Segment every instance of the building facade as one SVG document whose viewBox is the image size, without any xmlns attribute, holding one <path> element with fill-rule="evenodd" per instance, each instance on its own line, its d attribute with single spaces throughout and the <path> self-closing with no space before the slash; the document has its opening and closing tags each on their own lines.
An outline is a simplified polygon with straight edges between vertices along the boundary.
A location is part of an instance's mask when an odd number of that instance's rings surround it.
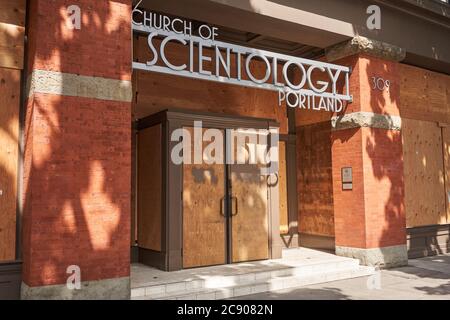
<svg viewBox="0 0 450 320">
<path fill-rule="evenodd" d="M 390 267 L 407 265 L 408 259 L 448 252 L 450 228 L 450 41 L 450 7 L 446 1 L 373 1 L 359 0 L 287 1 L 188 0 L 184 1 L 132 0 L 0 0 L 0 276 L 0 298 L 130 298 L 130 264 L 138 262 L 169 271 L 187 268 L 281 257 L 281 249 L 301 246 L 329 250 L 338 255 L 358 258 L 363 264 Z M 67 286 L 69 277 L 80 279 L 80 289 L 72 290 Z M 241 135 L 244 151 L 238 149 Z"/>
</svg>

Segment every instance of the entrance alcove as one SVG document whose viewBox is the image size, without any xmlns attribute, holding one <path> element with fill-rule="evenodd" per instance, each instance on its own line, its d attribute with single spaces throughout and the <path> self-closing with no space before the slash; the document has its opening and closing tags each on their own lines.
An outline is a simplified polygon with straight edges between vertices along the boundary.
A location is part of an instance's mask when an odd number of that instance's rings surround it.
<svg viewBox="0 0 450 320">
<path fill-rule="evenodd" d="M 167 271 L 185 268 L 277 258 L 281 257 L 281 248 L 279 244 L 278 184 L 272 182 L 272 176 L 263 174 L 263 163 L 249 161 L 253 152 L 250 148 L 244 163 L 237 163 L 239 156 L 239 139 L 242 137 L 249 148 L 256 141 L 255 150 L 263 150 L 262 156 L 270 146 L 270 135 L 261 140 L 261 136 L 278 127 L 277 123 L 272 120 L 181 110 L 165 110 L 137 121 L 137 240 L 137 261 Z M 221 146 L 223 155 L 222 159 L 235 159 L 225 163 L 204 161 L 206 152 L 201 151 L 201 159 L 195 159 L 196 144 L 201 143 L 206 150 L 203 131 L 213 129 L 225 140 L 216 145 Z M 178 153 L 180 143 L 183 147 L 182 162 L 174 158 Z M 180 130 L 189 133 L 180 140 Z M 191 152 L 190 161 L 186 161 L 186 152 Z M 201 120 L 202 128 L 194 128 Z M 194 130 L 200 130 L 201 137 L 195 134 Z M 260 160 L 261 154 L 257 152 L 255 156 Z"/>
<path fill-rule="evenodd" d="M 279 123 L 279 153 L 276 183 L 277 190 L 270 205 L 276 207 L 278 216 L 274 233 L 269 232 L 270 243 L 280 251 L 282 247 L 291 248 L 298 247 L 299 215 L 298 192 L 305 194 L 310 191 L 308 185 L 301 185 L 298 179 L 298 168 L 305 162 L 299 163 L 298 127 L 303 126 L 296 119 L 294 109 L 288 110 L 285 105 L 279 106 L 277 92 L 253 88 L 139 70 L 134 70 L 133 76 L 134 94 L 134 119 L 136 120 L 134 149 L 146 148 L 151 149 L 156 147 L 163 151 L 152 154 L 150 159 L 135 154 L 134 209 L 132 239 L 132 262 L 141 261 L 165 270 L 174 270 L 184 265 L 197 266 L 179 253 L 183 243 L 183 223 L 180 213 L 176 219 L 163 211 L 176 206 L 176 210 L 182 212 L 184 192 L 182 176 L 178 177 L 179 181 L 178 199 L 174 202 L 165 197 L 171 177 L 168 168 L 167 145 L 170 146 L 167 119 L 144 129 L 142 124 L 164 114 L 168 115 L 183 114 L 196 117 L 201 121 L 206 114 L 217 118 L 217 126 L 211 126 L 223 130 L 233 128 L 237 118 L 243 119 L 240 128 L 259 128 L 262 123 Z M 283 40 L 275 39 L 261 35 L 219 26 L 218 40 L 290 55 L 308 58 L 318 57 L 323 53 L 321 49 Z M 218 236 L 224 244 L 220 249 L 207 251 L 197 248 L 199 255 L 207 256 L 211 254 L 211 261 L 204 263 L 213 264 L 233 262 L 229 236 L 225 236 L 229 230 Z M 141 62 L 150 61 L 152 57 L 145 34 L 135 33 L 133 37 L 134 61 Z M 185 63 L 186 49 L 174 42 L 169 42 L 166 47 L 166 58 L 176 65 Z M 139 210 L 139 195 L 141 191 L 147 196 L 146 202 L 158 213 L 143 217 Z M 173 221 L 178 228 L 176 240 L 180 247 L 172 250 L 166 246 L 172 233 L 168 231 L 172 226 Z M 256 77 L 262 78 L 264 74 L 263 62 L 254 59 L 251 68 Z M 144 172 L 152 182 L 152 186 L 139 181 L 140 172 Z M 215 68 L 215 61 L 204 61 L 204 69 L 211 70 Z M 138 161 L 147 161 L 153 164 L 151 168 L 141 169 Z M 272 257 L 269 245 L 267 254 L 262 254 L 254 259 L 266 259 Z M 213 171 L 226 180 L 227 171 Z M 327 248 L 334 245 L 334 238 L 327 238 Z M 236 59 L 232 56 L 231 70 L 236 70 Z M 141 136 L 148 136 L 149 143 L 139 142 Z M 205 188 L 205 199 L 212 186 L 208 184 Z M 204 53 L 209 56 L 215 56 L 204 47 Z M 205 172 L 213 172 L 209 169 L 193 168 Z M 217 253 L 221 260 L 214 258 L 212 252 Z M 314 242 L 303 245 L 315 247 Z M 223 125 L 224 121 L 232 126 L 227 127 Z M 175 267 L 170 266 L 169 260 L 173 261 Z M 226 186 L 221 187 L 226 194 Z M 155 38 L 155 45 L 160 45 Z M 147 187 L 147 191 L 139 190 Z M 155 169 L 158 165 L 160 172 Z"/>
</svg>

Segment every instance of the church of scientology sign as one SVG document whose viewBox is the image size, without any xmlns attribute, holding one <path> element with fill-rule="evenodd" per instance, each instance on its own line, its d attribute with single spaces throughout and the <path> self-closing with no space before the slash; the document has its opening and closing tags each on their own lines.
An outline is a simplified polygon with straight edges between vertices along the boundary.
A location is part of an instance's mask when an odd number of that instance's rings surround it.
<svg viewBox="0 0 450 320">
<path fill-rule="evenodd" d="M 276 53 L 223 42 L 217 40 L 219 29 L 205 24 L 199 26 L 194 33 L 192 22 L 178 18 L 174 18 L 140 9 L 139 4 L 133 9 L 132 27 L 135 32 L 146 34 L 148 47 L 151 53 L 151 60 L 140 62 L 133 61 L 133 69 L 137 69 L 186 77 L 232 84 L 278 92 L 278 100 L 280 107 L 284 100 L 288 106 L 311 110 L 323 110 L 331 112 L 339 112 L 343 110 L 346 102 L 350 102 L 352 98 L 349 92 L 349 80 L 350 68 L 343 66 Z M 186 47 L 187 57 L 182 63 L 170 61 L 166 53 L 167 45 L 172 42 Z M 256 59 L 263 65 L 263 75 L 256 76 L 251 67 Z M 294 82 L 287 74 L 291 68 L 298 76 Z M 338 93 L 338 83 L 343 85 L 346 92 Z M 205 67 L 205 62 L 213 66 L 209 70 Z M 160 45 L 156 45 L 156 39 L 160 39 Z"/>
</svg>

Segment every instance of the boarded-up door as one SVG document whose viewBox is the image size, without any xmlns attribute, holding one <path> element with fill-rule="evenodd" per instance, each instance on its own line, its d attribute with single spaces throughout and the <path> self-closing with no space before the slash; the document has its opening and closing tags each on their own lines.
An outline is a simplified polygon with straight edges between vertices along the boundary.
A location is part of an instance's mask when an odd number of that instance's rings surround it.
<svg viewBox="0 0 450 320">
<path fill-rule="evenodd" d="M 443 149 L 444 165 L 444 174 L 445 194 L 444 196 L 446 205 L 446 216 L 445 223 L 450 223 L 450 127 L 447 126 L 442 128 Z M 441 220 L 444 221 L 444 219 Z"/>
<path fill-rule="evenodd" d="M 245 140 L 243 152 L 239 153 L 238 149 L 241 145 L 237 136 L 233 136 L 236 143 L 230 144 L 225 148 L 220 144 L 215 146 L 224 153 L 220 156 L 213 152 L 216 162 L 211 161 L 210 153 L 206 151 L 210 142 L 201 142 L 201 135 L 206 129 L 194 133 L 194 128 L 185 128 L 187 133 L 183 147 L 183 151 L 191 156 L 183 158 L 183 267 L 185 268 L 237 262 L 267 259 L 269 255 L 268 244 L 268 224 L 267 187 L 266 176 L 262 174 L 263 158 L 267 145 L 266 139 L 262 139 L 263 145 L 259 144 L 259 138 L 254 134 L 243 133 L 253 142 Z M 194 153 L 195 149 L 200 150 L 199 146 L 204 146 L 201 159 L 195 157 Z M 225 164 L 225 159 L 233 159 L 232 163 Z M 223 138 L 225 131 L 217 130 Z"/>
<path fill-rule="evenodd" d="M 435 122 L 431 122 L 408 119 L 402 119 L 402 125 L 404 168 L 405 200 L 406 217 L 407 227 L 414 227 L 447 223 L 446 202 L 444 182 L 443 148 L 442 145 L 441 128 Z"/>
<path fill-rule="evenodd" d="M 190 138 L 185 144 L 184 152 L 191 152 L 190 160 L 184 159 L 183 168 L 183 268 L 222 264 L 226 263 L 226 246 L 227 242 L 226 231 L 226 221 L 224 209 L 225 185 L 225 164 L 208 164 L 202 156 L 201 164 L 194 164 L 195 159 L 194 154 L 195 145 L 199 144 L 206 148 L 207 143 L 202 143 L 201 137 L 194 135 L 192 128 L 185 128 L 190 134 Z"/>
<path fill-rule="evenodd" d="M 252 134 L 245 130 L 237 133 L 231 147 L 236 156 L 235 163 L 230 165 L 229 182 L 229 191 L 231 198 L 230 204 L 231 216 L 231 230 L 232 262 L 259 260 L 267 259 L 269 254 L 268 247 L 268 230 L 267 183 L 266 176 L 262 174 L 261 169 L 264 163 L 264 156 L 267 146 L 267 142 L 262 139 L 260 134 Z"/>
</svg>

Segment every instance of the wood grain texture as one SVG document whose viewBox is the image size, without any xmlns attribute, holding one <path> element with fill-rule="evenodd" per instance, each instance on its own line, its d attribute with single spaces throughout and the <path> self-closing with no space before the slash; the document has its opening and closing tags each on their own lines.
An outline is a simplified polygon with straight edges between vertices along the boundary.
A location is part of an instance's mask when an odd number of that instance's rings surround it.
<svg viewBox="0 0 450 320">
<path fill-rule="evenodd" d="M 400 116 L 403 118 L 450 123 L 450 76 L 434 72 L 411 66 L 400 64 L 399 71 L 401 76 L 400 89 Z"/>
<path fill-rule="evenodd" d="M 234 164 L 230 166 L 231 191 L 234 198 L 231 204 L 232 208 L 232 261 L 235 262 L 259 260 L 267 259 L 269 254 L 268 249 L 268 191 L 266 176 L 262 175 L 260 170 L 262 163 L 263 156 L 261 152 L 262 148 L 256 147 L 256 158 L 257 164 L 253 163 L 249 163 L 249 157 L 250 151 L 247 147 L 245 153 L 245 164 Z M 236 155 L 240 153 L 235 144 Z M 249 142 L 248 147 L 252 146 Z"/>
<path fill-rule="evenodd" d="M 16 222 L 17 182 L 17 177 L 19 150 L 18 151 L 19 126 L 20 70 L 12 70 L 23 68 L 25 14 L 25 0 L 1 0 L 0 5 L 0 189 L 2 193 L 0 197 L 0 261 L 15 260 Z"/>
<path fill-rule="evenodd" d="M 279 141 L 279 171 L 278 175 L 279 191 L 279 204 L 280 226 L 280 234 L 286 234 L 289 230 L 288 210 L 287 183 L 287 179 L 286 172 L 287 174 L 286 155 L 286 143 L 283 141 Z"/>
<path fill-rule="evenodd" d="M 221 215 L 221 200 L 225 195 L 225 166 L 222 164 L 191 164 L 183 163 L 183 268 L 223 264 L 226 263 L 226 232 L 225 217 Z M 187 128 L 191 133 L 193 143 L 202 143 L 198 141 L 194 142 L 193 128 Z M 192 144 L 191 152 L 195 149 Z"/>
<path fill-rule="evenodd" d="M 329 121 L 330 121 L 332 116 L 333 116 L 333 113 L 325 111 L 308 110 L 297 108 L 295 110 L 296 125 L 299 126 L 303 126 L 322 122 Z"/>
<path fill-rule="evenodd" d="M 19 69 L 23 69 L 24 49 L 25 17 L 25 8 L 26 0 L 2 0 L 0 3 L 0 67 Z"/>
<path fill-rule="evenodd" d="M 446 223 L 447 216 L 445 203 L 446 199 L 444 187 L 444 171 L 441 130 L 436 123 L 409 119 L 403 119 L 402 129 L 403 143 L 404 171 L 405 197 L 405 206 L 407 227 L 412 227 Z"/>
<path fill-rule="evenodd" d="M 19 26 L 25 26 L 26 0 L 0 0 L 0 22 L 11 24 Z"/>
<path fill-rule="evenodd" d="M 334 236 L 334 216 L 333 193 L 332 167 L 331 146 L 331 124 L 328 122 L 305 126 L 297 127 L 297 177 L 299 220 L 299 231 L 306 234 L 326 236 Z"/>
<path fill-rule="evenodd" d="M 20 86 L 20 70 L 4 69 L 0 68 L 0 190 L 2 190 L 2 195 L 0 195 L 0 261 L 10 260 L 14 260 L 15 256 L 16 224 L 17 179 L 18 161 L 19 151 L 18 147 L 19 131 L 19 108 Z"/>
<path fill-rule="evenodd" d="M 446 212 L 446 224 L 450 223 L 450 167 L 450 127 L 443 127 L 442 130 L 443 145 L 444 161 L 445 194 Z"/>
<path fill-rule="evenodd" d="M 138 236 L 137 229 L 137 144 L 138 146 L 137 139 L 137 132 L 133 127 L 132 132 L 132 136 L 131 145 L 132 149 L 131 160 L 132 164 L 131 191 L 131 217 L 130 240 L 130 244 L 131 246 L 135 245 L 138 239 L 137 234 Z"/>
<path fill-rule="evenodd" d="M 161 221 L 162 199 L 161 192 L 162 186 L 161 182 L 162 176 L 162 153 L 161 137 L 162 139 L 161 124 L 139 131 L 138 138 L 138 217 L 137 221 L 138 229 L 138 245 L 140 247 L 157 251 L 161 251 Z"/>
</svg>

